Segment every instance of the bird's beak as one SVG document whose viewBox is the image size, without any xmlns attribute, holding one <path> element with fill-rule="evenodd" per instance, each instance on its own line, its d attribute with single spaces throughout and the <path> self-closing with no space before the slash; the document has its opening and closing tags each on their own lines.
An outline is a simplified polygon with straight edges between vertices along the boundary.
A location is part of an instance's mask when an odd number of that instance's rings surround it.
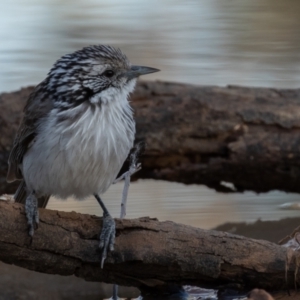
<svg viewBox="0 0 300 300">
<path fill-rule="evenodd" d="M 135 78 L 136 78 L 142 75 L 148 74 L 160 71 L 159 69 L 144 66 L 140 66 L 134 65 L 124 74 L 129 80 Z"/>
</svg>

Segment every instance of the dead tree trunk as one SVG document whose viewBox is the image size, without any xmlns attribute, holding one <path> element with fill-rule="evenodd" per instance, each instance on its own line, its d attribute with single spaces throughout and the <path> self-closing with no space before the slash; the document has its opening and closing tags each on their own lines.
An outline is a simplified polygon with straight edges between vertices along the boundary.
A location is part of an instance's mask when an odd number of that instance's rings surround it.
<svg viewBox="0 0 300 300">
<path fill-rule="evenodd" d="M 275 189 L 291 192 L 300 192 L 300 90 L 231 87 L 199 87 L 188 85 L 159 82 L 140 82 L 132 98 L 137 124 L 137 140 L 144 140 L 146 144 L 146 150 L 142 158 L 143 170 L 136 175 L 142 178 L 150 178 L 181 182 L 189 184 L 194 183 L 203 184 L 220 191 L 237 191 L 252 190 L 258 192 L 264 192 Z M 7 166 L 6 162 L 15 132 L 21 117 L 22 108 L 32 88 L 26 88 L 17 92 L 0 95 L 0 192 L 14 192 L 17 185 L 6 185 L 5 180 Z M 224 181 L 234 183 L 235 189 L 229 189 L 221 185 Z"/>
<path fill-rule="evenodd" d="M 217 288 L 228 285 L 249 289 L 254 287 L 258 287 L 276 290 L 294 286 L 295 259 L 291 255 L 292 251 L 283 247 L 266 241 L 250 239 L 244 237 L 222 232 L 204 230 L 170 222 L 159 222 L 155 219 L 143 218 L 131 220 L 116 220 L 117 226 L 117 235 L 114 253 L 108 255 L 104 269 L 100 269 L 100 253 L 98 249 L 98 238 L 102 220 L 98 217 L 79 214 L 74 212 L 70 213 L 40 209 L 40 224 L 32 240 L 27 234 L 26 221 L 23 205 L 13 203 L 9 201 L 0 201 L 0 260 L 4 262 L 40 272 L 53 274 L 68 275 L 75 275 L 90 281 L 100 281 L 134 286 L 142 288 L 146 286 L 151 287 L 172 283 L 197 285 L 203 287 Z"/>
</svg>

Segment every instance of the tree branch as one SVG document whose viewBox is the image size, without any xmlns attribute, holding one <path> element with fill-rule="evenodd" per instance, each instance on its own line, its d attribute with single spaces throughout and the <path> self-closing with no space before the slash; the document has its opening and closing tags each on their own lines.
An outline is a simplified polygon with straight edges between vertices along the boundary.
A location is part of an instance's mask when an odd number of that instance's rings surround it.
<svg viewBox="0 0 300 300">
<path fill-rule="evenodd" d="M 5 201 L 0 201 L 0 260 L 29 269 L 45 273 L 65 275 L 75 275 L 91 281 L 101 281 L 139 287 L 146 286 L 151 287 L 168 283 L 187 284 L 216 288 L 229 284 L 246 288 L 257 287 L 271 289 L 283 289 L 294 286 L 295 263 L 289 250 L 281 246 L 262 240 L 255 240 L 217 231 L 209 231 L 169 222 L 159 222 L 153 219 L 145 218 L 130 220 L 116 220 L 117 239 L 114 252 L 108 255 L 104 268 L 100 269 L 100 252 L 98 248 L 98 237 L 101 225 L 102 219 L 98 217 L 71 212 L 71 213 L 40 209 L 40 224 L 32 240 L 27 233 L 25 213 L 23 205 Z M 288 264 L 287 283 L 285 279 L 286 265 Z M 291 258 L 287 264 L 287 257 Z"/>
<path fill-rule="evenodd" d="M 189 184 L 203 184 L 220 191 L 231 192 L 249 190 L 264 192 L 275 189 L 291 192 L 300 192 L 299 178 L 300 174 L 300 90 L 256 88 L 195 86 L 161 82 L 140 82 L 132 98 L 132 102 L 137 123 L 137 141 L 146 141 L 146 150 L 141 159 L 143 169 L 135 175 L 135 178 L 150 178 L 181 182 Z M 0 94 L 0 193 L 15 193 L 17 183 L 9 185 L 5 182 L 8 154 L 21 117 L 24 104 L 33 88 L 29 87 L 16 92 Z M 230 182 L 234 184 L 233 189 L 224 186 L 222 182 Z"/>
</svg>

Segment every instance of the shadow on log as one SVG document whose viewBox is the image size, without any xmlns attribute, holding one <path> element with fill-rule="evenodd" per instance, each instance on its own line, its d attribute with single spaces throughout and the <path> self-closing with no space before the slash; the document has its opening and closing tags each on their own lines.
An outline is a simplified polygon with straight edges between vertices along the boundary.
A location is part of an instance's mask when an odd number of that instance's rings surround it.
<svg viewBox="0 0 300 300">
<path fill-rule="evenodd" d="M 4 262 L 40 272 L 53 274 L 68 275 L 74 274 L 89 281 L 99 281 L 139 287 L 149 287 L 160 286 L 168 283 L 197 285 L 202 287 L 217 288 L 228 285 L 232 287 L 249 289 L 257 287 L 273 290 L 293 288 L 294 284 L 295 261 L 291 257 L 290 250 L 267 241 L 251 239 L 223 232 L 204 230 L 170 222 L 159 222 L 153 219 L 145 218 L 129 220 L 116 220 L 116 228 L 117 234 L 115 251 L 108 256 L 103 271 L 100 267 L 100 253 L 98 249 L 98 240 L 102 219 L 94 216 L 40 209 L 40 224 L 32 240 L 27 234 L 24 206 L 10 201 L 0 201 L 0 259 Z M 285 278 L 286 264 L 288 267 L 286 282 Z M 291 258 L 287 264 L 287 257 Z"/>
<path fill-rule="evenodd" d="M 136 90 L 132 97 L 132 103 L 135 113 L 137 124 L 137 140 L 142 140 L 146 142 L 146 151 L 141 159 L 143 170 L 137 173 L 136 178 L 150 178 L 181 182 L 188 184 L 204 184 L 219 191 L 228 192 L 251 190 L 258 192 L 264 192 L 275 189 L 291 192 L 300 192 L 299 178 L 300 174 L 300 90 L 231 87 L 206 87 L 160 82 L 139 82 Z M 11 93 L 0 94 L 0 193 L 13 193 L 16 189 L 16 184 L 8 185 L 5 181 L 8 154 L 22 114 L 22 109 L 28 96 L 34 88 L 30 87 Z M 227 187 L 222 184 L 223 181 L 234 183 L 233 189 Z"/>
</svg>

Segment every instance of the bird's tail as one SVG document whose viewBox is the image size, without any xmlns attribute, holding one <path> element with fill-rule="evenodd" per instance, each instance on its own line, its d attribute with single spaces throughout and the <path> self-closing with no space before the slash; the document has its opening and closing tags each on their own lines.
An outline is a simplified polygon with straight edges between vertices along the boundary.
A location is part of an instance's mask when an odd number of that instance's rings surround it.
<svg viewBox="0 0 300 300">
<path fill-rule="evenodd" d="M 27 190 L 26 185 L 24 180 L 22 180 L 14 196 L 15 202 L 25 204 L 26 199 L 27 195 Z M 45 208 L 46 207 L 49 200 L 50 196 L 44 196 L 38 198 L 38 207 L 43 208 Z"/>
</svg>

